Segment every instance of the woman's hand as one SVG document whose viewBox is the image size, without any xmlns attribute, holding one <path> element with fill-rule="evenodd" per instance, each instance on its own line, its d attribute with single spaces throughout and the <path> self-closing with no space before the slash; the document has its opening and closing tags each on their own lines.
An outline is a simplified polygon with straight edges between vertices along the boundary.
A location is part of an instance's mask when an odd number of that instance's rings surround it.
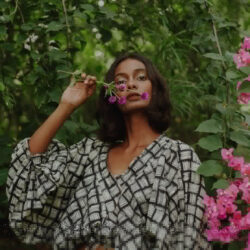
<svg viewBox="0 0 250 250">
<path fill-rule="evenodd" d="M 96 88 L 96 78 L 95 76 L 87 75 L 84 73 L 82 74 L 81 75 L 82 81 L 80 81 L 76 82 L 74 86 L 69 85 L 63 93 L 59 104 L 61 105 L 65 105 L 73 109 L 74 110 L 86 101 L 88 97 L 90 97 L 94 92 Z"/>
</svg>

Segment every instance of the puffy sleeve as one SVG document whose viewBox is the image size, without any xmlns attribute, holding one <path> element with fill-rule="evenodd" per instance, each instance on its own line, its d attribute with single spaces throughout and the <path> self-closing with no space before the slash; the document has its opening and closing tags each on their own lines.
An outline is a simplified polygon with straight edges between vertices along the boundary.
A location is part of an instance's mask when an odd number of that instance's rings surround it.
<svg viewBox="0 0 250 250">
<path fill-rule="evenodd" d="M 197 173 L 196 172 L 201 163 L 199 158 L 192 147 L 182 142 L 178 144 L 179 151 L 180 173 L 180 181 L 184 191 L 182 197 L 184 201 L 183 208 L 180 215 L 180 219 L 183 219 L 184 223 L 180 223 L 181 227 L 177 232 L 179 233 L 177 239 L 179 248 L 175 249 L 200 250 L 201 249 L 208 250 L 212 249 L 212 244 L 206 239 L 205 231 L 207 224 L 204 216 L 205 206 L 203 202 L 203 199 L 206 192 L 205 189 L 204 177 Z"/>
<path fill-rule="evenodd" d="M 25 138 L 18 143 L 14 149 L 11 158 L 10 166 L 7 179 L 6 188 L 6 192 L 8 200 L 9 210 L 9 225 L 19 239 L 26 244 L 34 244 L 42 242 L 52 243 L 53 232 L 75 189 L 81 177 L 81 173 L 89 163 L 88 155 L 91 150 L 93 139 L 86 137 L 77 143 L 67 147 L 57 139 L 53 139 L 49 145 L 46 152 L 32 155 L 29 149 L 29 138 Z"/>
</svg>

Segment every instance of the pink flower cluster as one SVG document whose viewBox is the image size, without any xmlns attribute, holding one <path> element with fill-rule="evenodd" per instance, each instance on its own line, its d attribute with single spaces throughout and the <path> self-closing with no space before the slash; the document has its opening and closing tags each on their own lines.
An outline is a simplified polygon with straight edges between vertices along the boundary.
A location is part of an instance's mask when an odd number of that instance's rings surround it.
<svg viewBox="0 0 250 250">
<path fill-rule="evenodd" d="M 242 67 L 245 67 L 250 66 L 250 52 L 249 54 L 250 46 L 250 37 L 245 37 L 243 44 L 242 44 L 240 49 L 237 54 L 236 53 L 233 57 L 234 61 L 237 66 L 238 69 Z M 250 99 L 250 94 L 249 92 L 247 93 L 240 93 L 240 94 L 237 99 L 238 103 L 243 104 L 248 104 L 248 103 Z M 237 91 L 242 83 L 242 82 L 242 80 L 237 83 Z M 248 75 L 248 77 L 243 80 L 244 81 L 250 81 L 250 75 Z"/>
<path fill-rule="evenodd" d="M 235 170 L 241 171 L 240 172 L 242 176 L 246 176 L 250 177 L 250 163 L 244 162 L 244 158 L 242 157 L 233 156 L 232 154 L 234 150 L 234 148 L 231 148 L 227 149 L 223 148 L 221 151 L 222 159 L 225 161 L 227 161 L 229 167 L 233 168 Z"/>
<path fill-rule="evenodd" d="M 111 94 L 110 97 L 108 98 L 108 102 L 112 104 L 116 102 L 116 101 L 120 104 L 125 104 L 126 102 L 126 96 L 123 96 L 119 97 L 115 92 L 111 90 L 111 93 L 114 93 L 113 94 L 113 95 Z M 126 85 L 124 84 L 116 84 L 115 88 L 121 91 L 124 91 L 126 89 Z M 147 92 L 143 92 L 141 95 L 141 99 L 145 100 L 148 99 L 149 95 Z M 108 90 L 108 86 L 106 85 L 103 86 L 106 88 L 106 92 Z"/>
<path fill-rule="evenodd" d="M 228 243 L 235 240 L 240 240 L 239 235 L 242 230 L 250 231 L 250 185 L 249 181 L 250 177 L 250 163 L 244 163 L 244 157 L 237 157 L 232 155 L 234 148 L 226 149 L 223 148 L 221 151 L 222 159 L 227 162 L 229 167 L 231 167 L 235 170 L 239 170 L 243 177 L 237 178 L 233 181 L 231 181 L 229 187 L 225 189 L 216 189 L 217 194 L 216 198 L 205 195 L 203 201 L 206 206 L 205 212 L 205 216 L 207 219 L 209 229 L 206 230 L 207 239 L 210 241 L 216 240 Z M 250 250 L 250 233 L 248 233 L 248 246 L 244 250 Z M 239 210 L 240 205 L 245 206 L 243 209 Z"/>
<path fill-rule="evenodd" d="M 249 92 L 247 93 L 242 93 L 239 95 L 237 99 L 238 103 L 243 104 L 248 104 L 248 102 L 250 99 L 250 94 Z M 237 90 L 239 89 L 241 84 L 242 84 L 242 82 L 246 81 L 250 81 L 250 75 L 246 78 L 242 80 L 244 81 L 239 81 L 237 84 Z"/>
<path fill-rule="evenodd" d="M 243 44 L 242 44 L 240 49 L 239 49 L 238 53 L 233 56 L 234 62 L 236 63 L 238 70 L 240 67 L 244 67 L 249 65 L 250 63 L 250 54 L 248 50 L 250 50 L 250 37 L 245 37 Z"/>
</svg>

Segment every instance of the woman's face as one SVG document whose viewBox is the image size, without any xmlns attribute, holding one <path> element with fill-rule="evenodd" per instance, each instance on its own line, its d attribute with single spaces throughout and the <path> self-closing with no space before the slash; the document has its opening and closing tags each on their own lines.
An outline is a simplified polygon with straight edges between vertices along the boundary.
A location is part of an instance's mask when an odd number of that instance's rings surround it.
<svg viewBox="0 0 250 250">
<path fill-rule="evenodd" d="M 125 90 L 116 90 L 116 94 L 121 97 L 124 96 L 126 97 L 126 104 L 117 104 L 120 110 L 124 113 L 140 109 L 146 108 L 151 100 L 152 92 L 152 83 L 148 78 L 145 65 L 142 62 L 135 59 L 130 59 L 130 58 L 123 61 L 116 67 L 115 74 L 115 79 L 114 77 L 115 84 L 122 85 L 120 84 L 125 84 L 126 87 Z M 146 91 L 149 95 L 145 101 L 139 96 Z M 140 94 L 129 97 L 132 93 L 135 94 Z"/>
</svg>

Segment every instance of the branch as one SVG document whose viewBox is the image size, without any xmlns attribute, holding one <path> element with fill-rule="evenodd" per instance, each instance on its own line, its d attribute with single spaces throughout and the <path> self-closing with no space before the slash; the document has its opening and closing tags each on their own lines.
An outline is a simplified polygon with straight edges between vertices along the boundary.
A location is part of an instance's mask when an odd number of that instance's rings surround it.
<svg viewBox="0 0 250 250">
<path fill-rule="evenodd" d="M 219 41 L 216 27 L 214 19 L 210 9 L 208 5 L 206 0 L 204 1 L 205 3 L 205 5 L 208 10 L 209 15 L 210 13 L 212 23 L 213 31 L 215 38 L 216 45 L 219 53 L 222 58 L 223 56 L 221 48 Z M 227 68 L 223 60 L 222 63 L 222 64 L 225 71 L 226 71 Z"/>
<path fill-rule="evenodd" d="M 65 0 L 62 0 L 62 3 L 64 12 L 65 20 L 67 28 L 66 39 L 67 37 L 67 49 L 69 53 L 70 51 L 69 52 L 70 47 L 70 35 L 71 31 L 70 26 L 68 22 L 67 9 L 65 4 Z"/>
<path fill-rule="evenodd" d="M 14 11 L 9 14 L 12 15 L 16 13 L 18 6 L 18 0 L 15 2 L 15 7 Z"/>
</svg>

